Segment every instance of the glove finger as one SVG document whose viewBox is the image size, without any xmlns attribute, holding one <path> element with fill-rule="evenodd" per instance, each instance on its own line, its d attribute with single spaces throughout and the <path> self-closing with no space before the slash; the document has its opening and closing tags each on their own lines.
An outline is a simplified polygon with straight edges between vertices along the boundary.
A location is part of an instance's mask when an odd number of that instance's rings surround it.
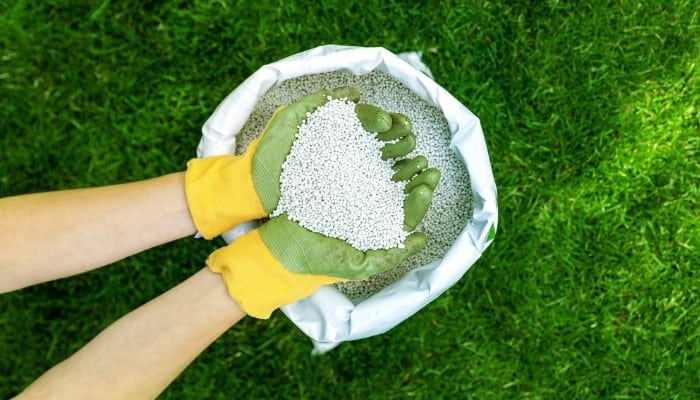
<svg viewBox="0 0 700 400">
<path fill-rule="evenodd" d="M 369 104 L 357 104 L 355 107 L 355 112 L 364 129 L 369 132 L 384 132 L 388 130 L 392 127 L 392 118 L 389 113 L 376 106 Z"/>
<path fill-rule="evenodd" d="M 384 141 L 393 140 L 400 138 L 412 133 L 412 122 L 406 115 L 398 113 L 390 113 L 392 119 L 392 123 L 391 127 L 386 131 L 377 133 L 377 138 Z"/>
<path fill-rule="evenodd" d="M 420 232 L 413 232 L 405 239 L 403 248 L 396 247 L 396 248 L 377 250 L 371 250 L 366 252 L 361 268 L 358 269 L 354 279 L 358 280 L 365 279 L 374 275 L 385 272 L 397 266 L 410 257 L 416 254 L 426 246 L 427 239 L 424 233 Z"/>
<path fill-rule="evenodd" d="M 420 185 L 426 185 L 434 190 L 437 186 L 441 177 L 440 171 L 436 168 L 427 168 L 414 177 L 411 181 L 408 182 L 404 188 L 404 193 L 409 193 L 416 187 Z"/>
<path fill-rule="evenodd" d="M 408 194 L 404 200 L 404 229 L 409 232 L 414 230 L 423 219 L 430 205 L 432 198 L 433 189 L 424 184 L 421 184 L 412 189 Z"/>
<path fill-rule="evenodd" d="M 414 134 L 410 134 L 401 138 L 397 141 L 393 143 L 388 143 L 383 146 L 381 150 L 382 154 L 381 159 L 386 160 L 393 158 L 397 158 L 405 156 L 415 149 L 416 144 L 416 140 Z"/>
<path fill-rule="evenodd" d="M 407 181 L 422 171 L 426 169 L 428 165 L 428 159 L 424 156 L 420 155 L 416 157 L 411 159 L 405 159 L 398 161 L 394 164 L 393 169 L 396 171 L 392 177 L 392 180 L 396 182 Z"/>
<path fill-rule="evenodd" d="M 356 88 L 352 86 L 341 86 L 329 91 L 327 95 L 334 99 L 345 99 L 351 102 L 356 103 L 360 100 L 361 95 L 360 91 Z"/>
</svg>

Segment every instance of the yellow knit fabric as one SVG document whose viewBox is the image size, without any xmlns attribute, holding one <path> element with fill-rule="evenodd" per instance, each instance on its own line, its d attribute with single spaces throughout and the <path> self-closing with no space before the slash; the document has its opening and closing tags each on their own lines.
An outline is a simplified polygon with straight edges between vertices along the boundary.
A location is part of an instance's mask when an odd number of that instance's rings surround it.
<svg viewBox="0 0 700 400">
<path fill-rule="evenodd" d="M 215 156 L 190 160 L 187 166 L 187 171 L 185 175 L 185 189 L 189 210 L 198 232 L 206 239 L 211 239 L 227 231 L 242 222 L 263 218 L 268 215 L 263 206 L 256 191 L 251 172 L 253 156 L 260 139 L 260 137 L 250 144 L 245 154 L 238 156 Z"/>
<path fill-rule="evenodd" d="M 324 285 L 338 282 L 342 279 L 322 275 L 298 274 L 287 271 L 278 260 L 274 258 L 265 245 L 257 229 L 240 236 L 229 245 L 213 252 L 207 260 L 208 267 L 214 272 L 221 274 L 226 285 L 229 295 L 247 314 L 256 318 L 267 319 L 275 309 L 307 297 L 320 287 Z"/>
</svg>

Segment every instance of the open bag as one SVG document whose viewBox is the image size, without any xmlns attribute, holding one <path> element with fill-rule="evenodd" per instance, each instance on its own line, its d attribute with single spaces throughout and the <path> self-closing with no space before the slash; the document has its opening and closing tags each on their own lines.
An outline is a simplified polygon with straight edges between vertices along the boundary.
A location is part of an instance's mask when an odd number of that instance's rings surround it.
<svg viewBox="0 0 700 400">
<path fill-rule="evenodd" d="M 326 45 L 302 52 L 261 67 L 227 96 L 219 105 L 203 126 L 203 134 L 197 149 L 198 157 L 235 153 L 237 135 L 254 109 L 258 99 L 277 83 L 304 75 L 337 71 L 345 71 L 357 75 L 363 75 L 376 69 L 394 77 L 430 104 L 442 110 L 452 135 L 450 147 L 464 162 L 468 171 L 473 196 L 472 217 L 442 259 L 413 269 L 400 279 L 368 298 L 356 304 L 332 286 L 323 287 L 304 300 L 282 307 L 282 312 L 313 341 L 315 353 L 323 353 L 346 341 L 360 339 L 383 333 L 407 319 L 456 283 L 476 261 L 494 238 L 498 217 L 496 188 L 482 129 L 478 118 L 449 93 L 433 80 L 429 69 L 421 62 L 419 52 L 395 54 L 383 48 Z M 222 236 L 229 243 L 238 236 L 257 226 L 257 222 L 253 221 L 239 225 Z"/>
</svg>

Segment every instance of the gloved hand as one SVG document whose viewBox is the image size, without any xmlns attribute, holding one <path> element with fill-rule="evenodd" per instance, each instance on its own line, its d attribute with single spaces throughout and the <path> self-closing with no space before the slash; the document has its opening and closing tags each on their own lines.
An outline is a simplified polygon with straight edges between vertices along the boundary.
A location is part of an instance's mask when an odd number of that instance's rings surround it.
<svg viewBox="0 0 700 400">
<path fill-rule="evenodd" d="M 264 218 L 275 209 L 280 197 L 280 176 L 283 163 L 292 146 L 299 126 L 308 114 L 327 102 L 329 97 L 337 99 L 344 98 L 357 103 L 361 95 L 355 87 L 342 87 L 330 91 L 324 90 L 314 93 L 276 111 L 259 137 L 250 144 L 244 154 L 237 156 L 227 155 L 193 159 L 188 164 L 185 179 L 185 190 L 189 210 L 196 228 L 204 238 L 210 239 L 227 231 L 242 222 Z M 387 146 L 384 152 L 387 158 L 410 152 L 416 144 L 412 134 L 405 134 L 400 130 L 389 130 L 392 126 L 392 117 L 387 113 L 372 106 L 357 105 L 356 113 L 368 131 L 385 132 L 390 136 L 405 138 Z"/>
<path fill-rule="evenodd" d="M 259 318 L 268 318 L 276 308 L 306 297 L 323 285 L 350 279 L 361 280 L 394 267 L 418 252 L 425 246 L 426 238 L 423 233 L 413 232 L 406 238 L 403 248 L 359 251 L 344 241 L 313 232 L 288 219 L 285 213 L 269 220 L 261 226 L 239 237 L 229 245 L 217 250 L 209 256 L 207 264 L 212 271 L 222 275 L 229 294 L 247 314 Z M 394 164 L 394 180 L 407 182 L 404 190 L 407 194 L 404 204 L 404 229 L 408 232 L 413 231 L 423 218 L 432 200 L 432 193 L 440 178 L 439 170 L 427 167 L 427 159 L 421 155 L 412 159 L 403 159 Z M 378 132 L 378 139 L 393 141 L 384 146 L 381 154 L 384 159 L 404 157 L 414 149 L 415 143 L 410 120 L 401 114 L 389 114 L 373 105 L 356 105 L 356 112 L 367 131 Z"/>
</svg>

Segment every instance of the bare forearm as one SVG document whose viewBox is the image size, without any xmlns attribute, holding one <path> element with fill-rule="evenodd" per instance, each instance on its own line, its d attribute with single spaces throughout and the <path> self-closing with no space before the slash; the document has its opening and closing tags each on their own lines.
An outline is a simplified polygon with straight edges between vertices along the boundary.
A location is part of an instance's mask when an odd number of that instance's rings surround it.
<svg viewBox="0 0 700 400">
<path fill-rule="evenodd" d="M 207 269 L 203 269 L 188 280 L 123 317 L 97 336 L 77 353 L 48 371 L 17 398 L 124 399 L 153 399 L 166 388 L 196 356 L 225 331 L 244 317 L 245 313 L 229 298 L 221 278 Z"/>
<path fill-rule="evenodd" d="M 51 192 L 0 199 L 0 230 L 5 235 L 0 244 L 0 272 L 3 278 L 0 284 L 0 292 L 5 292 L 42 282 L 81 273 L 110 263 L 152 247 L 196 233 L 187 208 L 183 185 L 183 172 L 148 180 L 125 184 L 86 189 Z"/>
</svg>

